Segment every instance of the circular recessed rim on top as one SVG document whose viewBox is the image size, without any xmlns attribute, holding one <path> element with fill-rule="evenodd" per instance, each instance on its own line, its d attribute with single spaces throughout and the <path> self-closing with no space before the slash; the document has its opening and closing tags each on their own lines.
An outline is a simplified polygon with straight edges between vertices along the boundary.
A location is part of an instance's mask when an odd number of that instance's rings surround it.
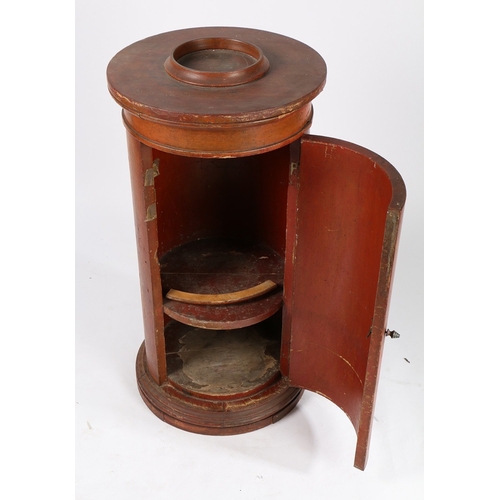
<svg viewBox="0 0 500 500">
<path fill-rule="evenodd" d="M 216 37 L 212 38 L 201 38 L 188 41 L 176 47 L 167 58 L 164 64 L 164 68 L 170 76 L 182 82 L 200 86 L 217 87 L 224 87 L 240 85 L 259 79 L 269 70 L 270 65 L 268 60 L 259 47 L 250 43 L 228 38 Z M 231 71 L 202 71 L 184 66 L 179 61 L 183 56 L 203 50 L 231 50 L 245 54 L 253 58 L 255 62 L 243 68 Z"/>
</svg>

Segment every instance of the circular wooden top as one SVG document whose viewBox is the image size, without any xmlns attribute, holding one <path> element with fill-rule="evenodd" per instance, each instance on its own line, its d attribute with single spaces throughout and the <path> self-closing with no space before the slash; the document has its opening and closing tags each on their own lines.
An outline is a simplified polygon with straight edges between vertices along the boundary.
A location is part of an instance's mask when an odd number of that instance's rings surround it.
<svg viewBox="0 0 500 500">
<path fill-rule="evenodd" d="M 110 62 L 107 69 L 108 87 L 115 100 L 128 111 L 154 119 L 184 123 L 246 123 L 275 117 L 294 111 L 308 103 L 323 90 L 326 79 L 326 65 L 321 56 L 310 47 L 294 39 L 273 33 L 253 29 L 226 27 L 208 27 L 187 29 L 164 33 L 137 42 L 120 51 Z"/>
</svg>

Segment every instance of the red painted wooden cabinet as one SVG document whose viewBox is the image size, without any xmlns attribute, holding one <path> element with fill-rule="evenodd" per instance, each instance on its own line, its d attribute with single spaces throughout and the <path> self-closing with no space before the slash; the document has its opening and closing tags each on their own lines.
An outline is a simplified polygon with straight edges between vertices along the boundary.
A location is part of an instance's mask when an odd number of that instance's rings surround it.
<svg viewBox="0 0 500 500">
<path fill-rule="evenodd" d="M 153 413 L 166 422 L 189 431 L 220 435 L 244 433 L 278 421 L 295 407 L 305 388 L 327 397 L 346 412 L 358 435 L 354 466 L 364 470 L 366 461 L 401 216 L 405 198 L 405 186 L 399 174 L 387 161 L 368 150 L 343 141 L 306 134 L 313 118 L 311 101 L 323 90 L 327 66 L 317 52 L 296 40 L 268 32 L 238 28 L 196 28 L 160 34 L 131 45 L 114 56 L 107 69 L 109 91 L 122 108 L 127 133 L 140 272 L 145 340 L 139 351 L 136 370 L 140 394 Z"/>
</svg>

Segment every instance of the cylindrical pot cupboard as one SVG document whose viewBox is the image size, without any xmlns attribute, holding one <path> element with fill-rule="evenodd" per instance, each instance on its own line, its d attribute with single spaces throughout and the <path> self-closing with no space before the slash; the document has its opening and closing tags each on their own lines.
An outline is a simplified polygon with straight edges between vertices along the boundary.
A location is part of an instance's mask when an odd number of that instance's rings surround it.
<svg viewBox="0 0 500 500">
<path fill-rule="evenodd" d="M 137 357 L 136 371 L 140 395 L 154 414 L 167 423 L 192 432 L 220 435 L 248 432 L 278 421 L 295 407 L 305 389 L 330 399 L 346 413 L 358 434 L 354 466 L 365 469 L 401 217 L 405 198 L 405 185 L 395 168 L 375 153 L 345 141 L 307 134 L 312 120 L 312 100 L 322 91 L 326 80 L 326 63 L 316 51 L 297 40 L 269 32 L 244 28 L 212 27 L 179 30 L 146 38 L 123 49 L 110 62 L 107 71 L 109 92 L 122 108 L 127 135 L 136 230 L 145 338 Z"/>
</svg>

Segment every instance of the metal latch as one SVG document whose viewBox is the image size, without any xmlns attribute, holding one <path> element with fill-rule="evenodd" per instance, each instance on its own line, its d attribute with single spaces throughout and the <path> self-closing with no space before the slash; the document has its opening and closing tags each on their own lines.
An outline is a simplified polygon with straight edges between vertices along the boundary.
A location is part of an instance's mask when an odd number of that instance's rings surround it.
<svg viewBox="0 0 500 500">
<path fill-rule="evenodd" d="M 393 330 L 386 329 L 385 331 L 385 335 L 388 336 L 389 336 L 394 339 L 396 338 L 400 338 L 400 334 L 397 332 Z"/>
</svg>

